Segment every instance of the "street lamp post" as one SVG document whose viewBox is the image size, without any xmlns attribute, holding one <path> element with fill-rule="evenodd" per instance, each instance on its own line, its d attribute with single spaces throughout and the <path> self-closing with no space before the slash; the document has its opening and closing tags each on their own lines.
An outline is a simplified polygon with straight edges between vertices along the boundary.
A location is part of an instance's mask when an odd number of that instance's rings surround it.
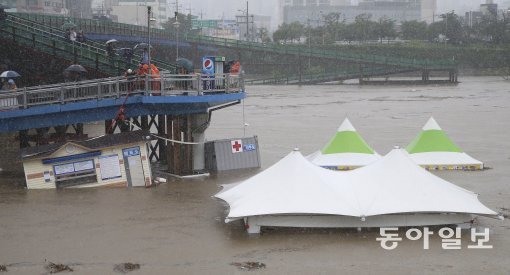
<svg viewBox="0 0 510 275">
<path fill-rule="evenodd" d="M 178 17 L 176 14 L 176 20 L 173 24 L 176 30 L 176 62 L 179 58 L 179 32 L 180 22 L 178 21 Z"/>
<path fill-rule="evenodd" d="M 151 6 L 147 6 L 147 11 L 148 15 L 147 19 L 148 35 L 148 48 L 147 50 L 148 56 L 149 76 L 150 78 L 151 70 L 151 31 L 150 27 L 151 15 Z"/>
<path fill-rule="evenodd" d="M 247 27 L 246 32 L 246 40 L 249 41 L 249 3 L 247 0 L 246 5 L 246 22 L 247 26 L 245 27 Z"/>
</svg>

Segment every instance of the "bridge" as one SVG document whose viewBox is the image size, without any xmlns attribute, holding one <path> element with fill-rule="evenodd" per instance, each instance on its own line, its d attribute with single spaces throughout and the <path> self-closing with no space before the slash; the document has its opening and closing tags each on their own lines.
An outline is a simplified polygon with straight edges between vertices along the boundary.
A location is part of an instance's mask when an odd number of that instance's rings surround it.
<svg viewBox="0 0 510 275">
<path fill-rule="evenodd" d="M 302 45 L 282 45 L 278 43 L 261 43 L 219 38 L 190 34 L 191 33 L 180 34 L 179 46 L 187 50 L 196 62 L 201 58 L 200 50 L 209 54 L 220 49 L 225 52 L 236 55 L 238 59 L 242 59 L 244 64 L 251 64 L 245 59 L 264 60 L 268 55 L 273 59 L 291 59 L 290 63 L 296 68 L 289 77 L 296 79 L 306 79 L 303 66 L 307 59 L 319 62 L 328 62 L 334 64 L 345 64 L 348 69 L 330 69 L 340 80 L 353 79 L 383 75 L 398 74 L 402 72 L 422 72 L 422 80 L 427 80 L 431 71 L 442 71 L 450 73 L 450 82 L 456 82 L 457 64 L 454 60 L 435 60 L 376 55 L 348 50 L 331 50 L 312 47 L 306 47 Z M 90 37 L 103 40 L 114 38 L 120 41 L 132 41 L 148 37 L 148 27 L 138 26 L 101 20 L 73 18 L 73 23 Z M 9 15 L 43 25 L 55 28 L 59 28 L 70 19 L 61 16 L 34 14 L 16 13 Z M 177 45 L 175 34 L 162 29 L 155 29 L 151 28 L 150 32 L 155 44 L 170 46 Z M 252 83 L 261 83 L 273 84 L 272 78 L 268 78 L 263 81 L 256 81 Z M 325 73 L 323 79 L 331 79 L 331 73 Z M 321 78 L 317 78 L 311 82 L 316 83 Z M 302 84 L 302 82 L 290 81 L 289 84 L 296 82 Z"/>
<path fill-rule="evenodd" d="M 0 23 L 2 25 L 0 29 L 0 38 L 12 41 L 21 46 L 58 57 L 97 71 L 110 76 L 116 76 L 124 73 L 127 68 L 136 68 L 141 57 L 135 53 L 131 62 L 123 58 L 107 56 L 106 45 L 97 41 L 89 40 L 83 43 L 76 41 L 71 41 L 65 37 L 65 33 L 62 29 L 43 24 L 9 13 L 5 21 Z M 165 70 L 176 74 L 177 65 L 156 59 L 152 59 L 151 63 L 155 64 L 161 70 Z"/>
<path fill-rule="evenodd" d="M 115 77 L 70 83 L 30 87 L 0 92 L 0 132 L 10 132 L 19 131 L 20 147 L 45 144 L 72 138 L 83 138 L 86 134 L 83 130 L 83 123 L 105 121 L 105 135 L 117 131 L 128 131 L 136 129 L 148 130 L 160 137 L 171 139 L 177 142 L 167 149 L 167 142 L 161 139 L 150 145 L 150 160 L 182 159 L 171 164 L 170 171 L 179 174 L 189 174 L 203 166 L 191 166 L 189 160 L 193 160 L 193 155 L 203 153 L 203 147 L 197 144 L 192 151 L 180 143 L 200 143 L 205 141 L 204 133 L 209 124 L 212 111 L 238 104 L 246 95 L 242 76 L 225 74 L 206 76 L 200 74 L 188 75 L 178 75 L 165 73 L 160 76 Z"/>
</svg>

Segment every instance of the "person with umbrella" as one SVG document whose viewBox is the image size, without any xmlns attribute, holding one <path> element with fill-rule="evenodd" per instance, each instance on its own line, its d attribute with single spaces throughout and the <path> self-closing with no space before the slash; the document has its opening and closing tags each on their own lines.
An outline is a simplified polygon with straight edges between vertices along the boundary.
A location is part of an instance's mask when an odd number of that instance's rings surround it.
<svg viewBox="0 0 510 275">
<path fill-rule="evenodd" d="M 106 50 L 107 56 L 111 57 L 115 56 L 115 50 L 114 43 L 118 41 L 114 39 L 111 39 L 106 42 L 107 48 L 106 46 Z"/>
<path fill-rule="evenodd" d="M 17 87 L 13 79 L 9 79 L 9 80 L 3 83 L 2 90 L 13 90 L 17 89 Z"/>
<path fill-rule="evenodd" d="M 14 78 L 20 77 L 21 75 L 14 71 L 5 71 L 0 74 L 0 78 L 2 79 L 2 84 L 1 89 L 3 90 L 7 90 L 16 89 L 17 87 L 13 79 Z M 6 79 L 10 79 L 8 81 L 4 80 Z"/>
<path fill-rule="evenodd" d="M 64 70 L 64 74 L 66 78 L 66 82 L 73 81 L 79 81 L 83 79 L 85 77 L 83 76 L 86 72 L 87 74 L 87 70 L 82 66 L 78 64 L 73 64 Z"/>
<path fill-rule="evenodd" d="M 80 30 L 77 35 L 77 41 L 81 43 L 84 43 L 86 39 L 84 35 L 83 30 Z"/>
<path fill-rule="evenodd" d="M 147 48 L 144 48 L 141 57 L 140 63 L 143 64 L 147 64 L 148 66 L 149 62 L 149 56 Z"/>
<path fill-rule="evenodd" d="M 130 48 L 120 48 L 122 49 L 118 49 L 117 51 L 119 55 L 126 59 L 127 65 L 130 66 L 132 61 L 132 58 L 134 54 L 132 49 Z"/>
</svg>

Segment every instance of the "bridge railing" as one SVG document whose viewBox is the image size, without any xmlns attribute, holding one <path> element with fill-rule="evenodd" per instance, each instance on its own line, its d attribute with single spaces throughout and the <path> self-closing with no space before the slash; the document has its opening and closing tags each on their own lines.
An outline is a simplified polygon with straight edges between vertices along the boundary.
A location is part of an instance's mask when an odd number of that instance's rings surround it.
<svg viewBox="0 0 510 275">
<path fill-rule="evenodd" d="M 30 40 L 34 44 L 40 44 L 49 47 L 54 47 L 59 48 L 71 54 L 75 54 L 93 61 L 97 60 L 99 63 L 122 68 L 122 71 L 129 67 L 135 67 L 139 64 L 137 61 L 141 59 L 141 55 L 134 53 L 130 62 L 119 56 L 108 57 L 105 44 L 90 40 L 85 40 L 87 42 L 71 41 L 66 37 L 64 31 L 54 27 L 45 25 L 29 19 L 11 14 L 9 14 L 6 21 L 15 26 L 16 30 L 9 30 L 18 37 L 29 36 L 25 37 Z M 178 66 L 153 58 L 150 61 L 162 70 L 170 70 L 175 73 Z M 57 41 L 57 44 L 53 45 L 51 40 Z M 18 33 L 24 30 L 27 34 Z"/>
<path fill-rule="evenodd" d="M 184 41 L 207 44 L 216 46 L 272 52 L 282 54 L 289 54 L 321 58 L 338 59 L 352 62 L 371 63 L 382 65 L 388 65 L 426 69 L 454 69 L 457 65 L 455 61 L 449 59 L 441 60 L 416 59 L 368 54 L 361 54 L 354 52 L 350 52 L 339 50 L 330 50 L 324 49 L 306 48 L 301 45 L 282 45 L 278 43 L 268 43 L 268 44 L 238 40 L 219 38 L 199 35 L 187 33 L 188 34 L 182 34 L 181 39 Z M 95 33 L 104 33 L 135 36 L 147 36 L 147 27 L 120 23 L 86 19 L 73 18 L 74 23 L 87 31 Z M 49 15 L 40 15 L 17 13 L 17 15 L 22 16 L 40 22 L 60 25 L 64 24 L 66 18 L 61 16 Z M 174 34 L 162 29 L 151 29 L 151 34 L 154 38 L 175 39 Z"/>
<path fill-rule="evenodd" d="M 0 111 L 6 111 L 16 109 L 25 109 L 36 106 L 56 104 L 63 104 L 91 100 L 100 100 L 110 98 L 120 98 L 137 95 L 154 96 L 203 96 L 208 94 L 229 93 L 237 93 L 244 92 L 244 81 L 242 75 L 221 74 L 213 75 L 203 75 L 199 74 L 179 75 L 163 74 L 160 76 L 149 76 L 115 77 L 97 80 L 93 80 L 32 87 L 8 91 L 0 91 Z"/>
</svg>

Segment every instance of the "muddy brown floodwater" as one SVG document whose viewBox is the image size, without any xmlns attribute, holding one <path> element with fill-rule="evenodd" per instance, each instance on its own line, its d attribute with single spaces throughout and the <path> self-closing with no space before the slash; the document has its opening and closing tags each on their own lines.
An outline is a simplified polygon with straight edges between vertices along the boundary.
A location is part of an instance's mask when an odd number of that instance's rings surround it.
<svg viewBox="0 0 510 275">
<path fill-rule="evenodd" d="M 210 197 L 220 190 L 219 184 L 232 183 L 254 175 L 257 170 L 210 177 L 206 180 L 176 181 L 150 189 L 106 189 L 27 191 L 15 186 L 23 181 L 22 175 L 3 174 L 0 180 L 0 265 L 6 265 L 9 274 L 44 274 L 48 262 L 67 264 L 74 270 L 73 274 L 115 274 L 114 267 L 122 263 L 140 264 L 140 268 L 129 274 L 306 274 L 478 274 L 482 273 L 510 274 L 510 222 L 480 218 L 478 226 L 490 228 L 490 242 L 494 249 L 480 250 L 468 249 L 470 234 L 463 234 L 461 250 L 443 250 L 437 233 L 430 238 L 430 250 L 424 250 L 422 241 L 405 240 L 393 251 L 385 251 L 376 240 L 379 235 L 377 230 L 358 232 L 354 230 L 294 230 L 286 229 L 268 230 L 258 237 L 246 236 L 241 223 L 224 224 L 227 207 Z M 381 154 L 388 153 L 395 145 L 406 146 L 414 137 L 432 114 L 442 127 L 459 146 L 492 169 L 480 172 L 436 172 L 440 177 L 479 194 L 482 202 L 496 211 L 510 208 L 510 82 L 495 78 L 463 78 L 458 86 L 354 86 L 347 85 L 325 86 L 270 86 L 248 87 L 249 97 L 243 104 L 214 113 L 212 124 L 207 133 L 209 139 L 239 137 L 243 136 L 243 108 L 245 116 L 247 135 L 258 135 L 264 169 L 268 167 L 297 147 L 305 154 L 311 153 L 324 145 L 347 115 L 365 140 Z M 265 264 L 265 268 L 249 271 L 240 270 L 238 263 L 259 262 Z"/>
</svg>

